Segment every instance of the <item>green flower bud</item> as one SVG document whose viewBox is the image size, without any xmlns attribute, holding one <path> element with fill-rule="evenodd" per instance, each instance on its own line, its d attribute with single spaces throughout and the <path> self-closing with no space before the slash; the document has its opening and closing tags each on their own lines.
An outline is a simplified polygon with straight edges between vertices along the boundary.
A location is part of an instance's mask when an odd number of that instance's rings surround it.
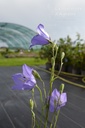
<svg viewBox="0 0 85 128">
<path fill-rule="evenodd" d="M 34 107 L 34 102 L 31 98 L 30 101 L 30 107 L 32 111 Z"/>
<path fill-rule="evenodd" d="M 56 51 L 58 51 L 58 46 L 56 44 Z"/>
<path fill-rule="evenodd" d="M 37 78 L 41 80 L 41 78 L 39 74 L 36 70 L 33 70 L 33 74 L 35 78 Z"/>
<path fill-rule="evenodd" d="M 53 43 L 53 48 L 57 47 L 56 46 L 56 43 L 54 41 Z"/>
<path fill-rule="evenodd" d="M 62 51 L 61 58 L 62 59 L 64 59 L 65 55 L 64 51 L 63 53 Z"/>
<path fill-rule="evenodd" d="M 60 87 L 60 92 L 63 93 L 64 89 L 64 84 L 61 84 Z"/>
<path fill-rule="evenodd" d="M 55 64 L 55 60 L 53 56 L 51 59 L 51 63 L 54 65 Z"/>
</svg>

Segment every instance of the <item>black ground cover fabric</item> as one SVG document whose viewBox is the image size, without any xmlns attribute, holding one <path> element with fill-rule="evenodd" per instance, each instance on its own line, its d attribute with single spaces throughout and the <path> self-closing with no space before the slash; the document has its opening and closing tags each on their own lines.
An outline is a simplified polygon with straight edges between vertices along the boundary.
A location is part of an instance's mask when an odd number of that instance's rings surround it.
<svg viewBox="0 0 85 128">
<path fill-rule="evenodd" d="M 31 92 L 25 91 L 15 91 L 10 88 L 13 86 L 13 82 L 11 76 L 16 73 L 21 72 L 22 72 L 22 70 L 20 66 L 16 66 L 18 67 L 0 67 L 0 128 L 31 128 L 31 114 L 29 106 L 29 100 L 31 96 Z M 58 127 L 61 128 L 85 128 L 85 89 L 80 88 L 64 82 L 58 79 L 54 82 L 53 88 L 55 88 L 59 89 L 59 85 L 62 83 L 66 84 L 65 85 L 65 92 L 67 92 L 68 100 L 66 106 L 61 109 L 58 121 Z M 50 74 L 39 69 L 35 68 L 39 73 L 44 81 L 46 86 L 46 90 L 50 89 L 49 88 L 49 84 Z M 38 90 L 35 90 L 35 97 L 37 101 L 38 105 L 40 105 L 39 101 L 38 103 L 39 98 L 39 94 Z M 38 79 L 37 82 L 40 87 L 41 85 L 41 83 Z M 38 108 L 38 112 L 40 113 L 41 112 Z"/>
</svg>

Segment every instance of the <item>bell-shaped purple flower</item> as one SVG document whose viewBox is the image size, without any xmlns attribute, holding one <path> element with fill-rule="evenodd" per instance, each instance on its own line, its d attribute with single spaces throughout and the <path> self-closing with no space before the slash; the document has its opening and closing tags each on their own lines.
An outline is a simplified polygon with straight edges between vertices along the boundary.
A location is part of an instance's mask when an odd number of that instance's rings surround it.
<svg viewBox="0 0 85 128">
<path fill-rule="evenodd" d="M 13 79 L 15 84 L 12 88 L 12 89 L 17 90 L 30 90 L 30 89 L 34 88 L 34 87 L 36 84 L 36 82 L 35 78 L 32 73 L 33 69 L 29 67 L 25 64 L 22 66 L 23 73 L 18 73 L 13 75 L 12 78 Z"/>
<path fill-rule="evenodd" d="M 67 95 L 68 94 L 64 93 L 59 94 L 61 93 L 56 89 L 54 89 L 52 93 L 50 99 L 50 100 L 49 104 L 50 102 L 49 107 L 49 111 L 52 112 L 56 111 L 65 105 L 67 101 Z"/>
<path fill-rule="evenodd" d="M 35 45 L 44 45 L 49 44 L 49 43 L 51 40 L 50 36 L 48 34 L 44 29 L 44 26 L 41 24 L 39 24 L 37 28 L 38 35 L 37 35 L 32 38 L 30 48 Z"/>
</svg>

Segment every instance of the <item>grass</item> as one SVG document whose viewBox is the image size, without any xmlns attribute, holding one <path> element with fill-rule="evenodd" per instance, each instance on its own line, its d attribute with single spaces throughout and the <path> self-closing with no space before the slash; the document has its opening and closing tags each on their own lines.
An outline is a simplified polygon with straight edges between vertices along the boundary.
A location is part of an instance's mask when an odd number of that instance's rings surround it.
<svg viewBox="0 0 85 128">
<path fill-rule="evenodd" d="M 48 61 L 46 59 L 34 58 L 0 58 L 0 66 L 22 66 L 24 64 L 28 64 L 26 65 L 33 66 L 43 65 Z"/>
</svg>

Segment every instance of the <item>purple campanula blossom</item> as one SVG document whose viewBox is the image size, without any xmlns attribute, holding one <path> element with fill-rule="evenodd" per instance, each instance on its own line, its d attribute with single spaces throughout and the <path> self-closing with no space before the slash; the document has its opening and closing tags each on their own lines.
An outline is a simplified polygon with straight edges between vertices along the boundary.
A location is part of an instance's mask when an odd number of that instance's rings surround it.
<svg viewBox="0 0 85 128">
<path fill-rule="evenodd" d="M 13 75 L 12 78 L 13 79 L 15 84 L 12 88 L 12 89 L 17 90 L 29 90 L 33 88 L 34 88 L 35 84 L 36 86 L 36 81 L 32 73 L 33 69 L 29 67 L 25 64 L 22 66 L 23 73 L 18 73 Z"/>
<path fill-rule="evenodd" d="M 52 93 L 50 98 L 50 102 L 49 111 L 52 112 L 56 111 L 65 105 L 67 101 L 67 97 L 66 93 L 61 93 L 60 95 L 60 92 L 56 89 L 54 89 Z"/>
<path fill-rule="evenodd" d="M 49 43 L 51 40 L 50 36 L 48 34 L 44 29 L 44 26 L 41 24 L 39 24 L 37 28 L 38 35 L 37 35 L 32 38 L 30 48 L 35 45 L 44 45 L 49 44 Z"/>
</svg>

